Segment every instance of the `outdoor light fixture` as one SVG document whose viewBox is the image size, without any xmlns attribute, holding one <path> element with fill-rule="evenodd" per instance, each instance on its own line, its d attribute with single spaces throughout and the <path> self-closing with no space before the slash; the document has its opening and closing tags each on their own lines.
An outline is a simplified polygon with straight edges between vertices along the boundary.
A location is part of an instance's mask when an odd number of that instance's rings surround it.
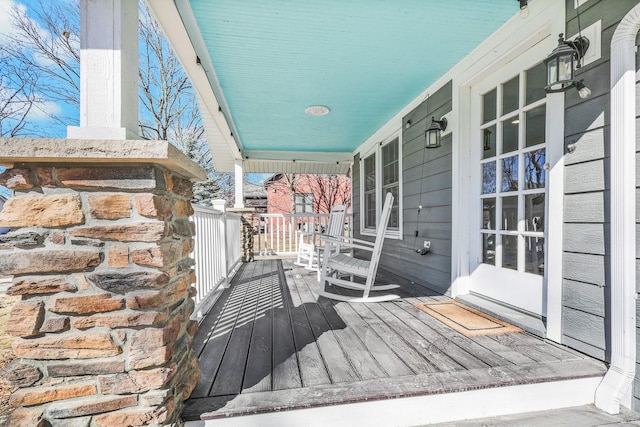
<svg viewBox="0 0 640 427">
<path fill-rule="evenodd" d="M 575 70 L 581 68 L 581 61 L 589 47 L 589 40 L 583 36 L 579 36 L 575 40 L 569 41 L 564 40 L 563 33 L 559 35 L 558 45 L 544 61 L 547 68 L 547 86 L 544 88 L 546 93 L 555 93 L 564 92 L 575 86 L 580 92 L 581 97 L 589 96 L 590 92 L 581 81 L 575 80 Z"/>
<path fill-rule="evenodd" d="M 520 17 L 523 18 L 523 19 L 528 17 L 529 15 L 528 2 L 528 0 L 516 0 L 519 1 L 520 9 Z"/>
<path fill-rule="evenodd" d="M 587 87 L 584 85 L 583 80 L 581 80 L 576 83 L 576 88 L 578 91 L 579 96 L 583 99 L 584 99 L 588 98 L 591 94 L 591 90 Z"/>
<path fill-rule="evenodd" d="M 436 148 L 441 146 L 441 132 L 446 130 L 447 125 L 447 121 L 444 117 L 440 120 L 436 120 L 432 116 L 432 121 L 430 127 L 425 131 L 426 148 Z"/>
</svg>

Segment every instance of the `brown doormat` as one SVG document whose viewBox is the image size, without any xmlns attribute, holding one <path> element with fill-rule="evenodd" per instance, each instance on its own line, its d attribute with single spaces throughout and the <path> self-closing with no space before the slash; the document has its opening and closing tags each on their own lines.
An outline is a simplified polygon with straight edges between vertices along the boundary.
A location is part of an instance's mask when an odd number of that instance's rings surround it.
<svg viewBox="0 0 640 427">
<path fill-rule="evenodd" d="M 510 333 L 523 332 L 520 328 L 514 326 L 472 308 L 466 306 L 455 301 L 446 301 L 442 302 L 438 302 L 415 304 L 416 307 L 457 331 L 466 336 L 477 336 Z"/>
</svg>

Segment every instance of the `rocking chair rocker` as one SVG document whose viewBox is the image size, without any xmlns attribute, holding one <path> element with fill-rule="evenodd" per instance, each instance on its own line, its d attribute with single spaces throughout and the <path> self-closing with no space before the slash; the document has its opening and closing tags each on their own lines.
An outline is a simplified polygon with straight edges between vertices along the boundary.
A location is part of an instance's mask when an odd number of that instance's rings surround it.
<svg viewBox="0 0 640 427">
<path fill-rule="evenodd" d="M 320 275 L 320 290 L 315 292 L 317 295 L 340 301 L 355 302 L 376 302 L 389 301 L 400 297 L 392 294 L 374 296 L 370 296 L 371 291 L 383 291 L 400 287 L 395 284 L 374 286 L 381 252 L 394 198 L 391 193 L 387 193 L 374 243 L 358 239 L 344 237 L 326 236 L 321 237 L 325 242 L 323 260 Z M 370 260 L 359 259 L 337 251 L 332 250 L 331 245 L 338 245 L 343 249 L 348 248 L 368 250 L 372 253 Z M 350 289 L 363 291 L 362 296 L 346 296 L 325 291 L 327 283 Z M 353 282 L 353 276 L 358 276 L 366 279 L 364 284 Z M 347 280 L 340 278 L 341 274 L 351 276 L 352 280 Z"/>
</svg>

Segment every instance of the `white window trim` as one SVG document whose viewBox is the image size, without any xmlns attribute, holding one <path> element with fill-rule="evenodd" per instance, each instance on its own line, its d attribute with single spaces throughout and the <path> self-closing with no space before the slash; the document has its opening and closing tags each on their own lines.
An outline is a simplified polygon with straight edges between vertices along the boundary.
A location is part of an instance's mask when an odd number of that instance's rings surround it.
<svg viewBox="0 0 640 427">
<path fill-rule="evenodd" d="M 360 235 L 376 237 L 376 228 L 365 228 L 365 215 L 364 204 L 365 200 L 364 177 L 364 159 L 375 153 L 376 191 L 376 227 L 378 226 L 379 218 L 381 214 L 383 201 L 383 197 L 381 197 L 382 181 L 382 147 L 398 138 L 398 166 L 399 170 L 398 179 L 398 223 L 399 225 L 397 230 L 386 229 L 385 238 L 401 240 L 403 236 L 403 178 L 402 133 L 398 130 L 386 138 L 381 142 L 375 145 L 365 152 L 361 153 L 360 162 L 361 164 L 359 177 L 360 181 Z"/>
</svg>

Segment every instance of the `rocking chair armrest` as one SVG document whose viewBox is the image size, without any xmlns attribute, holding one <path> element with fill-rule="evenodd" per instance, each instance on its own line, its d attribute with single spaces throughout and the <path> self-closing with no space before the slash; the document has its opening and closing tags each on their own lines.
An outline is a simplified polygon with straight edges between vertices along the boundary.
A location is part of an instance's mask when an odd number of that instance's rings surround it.
<svg viewBox="0 0 640 427">
<path fill-rule="evenodd" d="M 325 241 L 325 244 L 338 244 L 346 248 L 354 248 L 367 250 L 372 251 L 375 243 L 359 239 L 339 236 L 333 236 L 319 235 L 320 238 Z"/>
<path fill-rule="evenodd" d="M 307 236 L 311 237 L 317 235 L 317 232 L 313 231 L 296 230 L 296 233 L 300 235 Z"/>
</svg>

